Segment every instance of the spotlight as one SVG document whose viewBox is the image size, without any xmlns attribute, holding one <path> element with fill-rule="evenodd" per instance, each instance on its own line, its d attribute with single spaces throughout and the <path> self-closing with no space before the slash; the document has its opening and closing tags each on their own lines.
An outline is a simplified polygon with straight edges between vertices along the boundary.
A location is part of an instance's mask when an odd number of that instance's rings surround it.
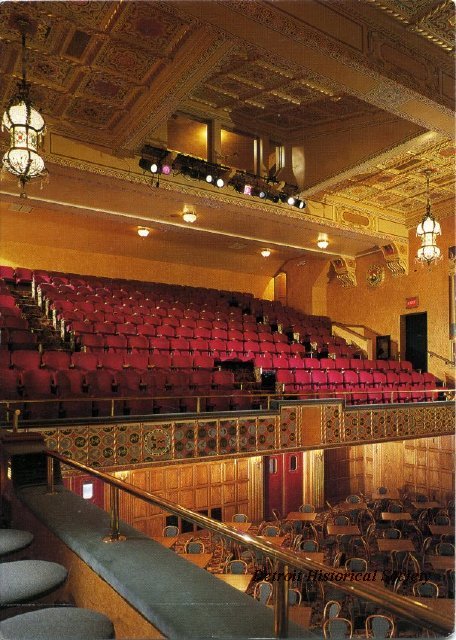
<svg viewBox="0 0 456 640">
<path fill-rule="evenodd" d="M 261 199 L 265 199 L 267 196 L 267 192 L 264 190 L 260 190 L 258 194 L 258 195 Z"/>
<path fill-rule="evenodd" d="M 264 248 L 266 249 L 261 250 L 260 254 L 261 252 L 262 257 L 266 258 L 270 256 L 271 252 L 272 251 L 268 248 Z"/>
<path fill-rule="evenodd" d="M 138 227 L 137 232 L 139 236 L 144 238 L 148 236 L 150 232 L 151 231 L 147 228 L 143 227 Z"/>
<path fill-rule="evenodd" d="M 275 193 L 268 193 L 267 196 L 268 199 L 275 203 L 278 203 L 280 199 L 279 195 Z"/>
<path fill-rule="evenodd" d="M 246 184 L 244 185 L 243 194 L 246 195 L 252 195 L 252 185 Z"/>
<path fill-rule="evenodd" d="M 289 196 L 287 200 L 287 203 L 292 206 L 295 204 L 296 200 L 293 196 Z"/>
<path fill-rule="evenodd" d="M 162 170 L 162 174 L 166 175 L 170 175 L 171 171 L 171 165 L 167 164 L 164 164 L 162 167 L 161 172 Z"/>
<path fill-rule="evenodd" d="M 213 175 L 210 173 L 208 173 L 205 178 L 207 183 L 213 183 L 214 179 Z"/>
<path fill-rule="evenodd" d="M 150 171 L 155 174 L 159 172 L 159 167 L 158 163 L 154 162 L 153 161 L 150 165 Z"/>
<path fill-rule="evenodd" d="M 288 195 L 284 193 L 280 193 L 279 196 L 279 200 L 283 203 L 287 202 L 288 198 Z"/>
<path fill-rule="evenodd" d="M 139 167 L 146 171 L 151 171 L 151 165 L 152 165 L 151 161 L 144 158 L 141 158 L 139 161 Z"/>
<path fill-rule="evenodd" d="M 225 183 L 226 182 L 222 179 L 224 178 L 218 177 L 216 181 L 216 185 L 219 189 L 220 188 L 224 187 Z"/>
<path fill-rule="evenodd" d="M 306 203 L 304 201 L 300 200 L 296 200 L 295 204 L 293 205 L 300 209 L 304 209 L 306 205 Z"/>
</svg>

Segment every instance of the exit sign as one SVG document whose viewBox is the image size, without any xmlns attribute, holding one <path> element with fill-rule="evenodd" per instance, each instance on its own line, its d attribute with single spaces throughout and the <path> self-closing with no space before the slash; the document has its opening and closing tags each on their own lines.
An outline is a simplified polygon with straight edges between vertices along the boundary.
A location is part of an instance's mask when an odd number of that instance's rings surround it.
<svg viewBox="0 0 456 640">
<path fill-rule="evenodd" d="M 406 298 L 406 309 L 418 308 L 419 304 L 419 300 L 418 296 L 416 296 L 414 297 Z"/>
</svg>

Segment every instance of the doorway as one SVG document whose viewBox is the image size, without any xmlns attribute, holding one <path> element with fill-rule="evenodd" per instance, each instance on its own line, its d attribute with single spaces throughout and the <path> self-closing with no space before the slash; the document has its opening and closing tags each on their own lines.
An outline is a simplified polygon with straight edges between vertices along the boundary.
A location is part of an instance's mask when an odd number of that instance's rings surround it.
<svg viewBox="0 0 456 640">
<path fill-rule="evenodd" d="M 401 333 L 404 339 L 402 352 L 404 359 L 412 363 L 413 369 L 420 370 L 427 373 L 427 313 L 422 313 L 409 314 L 401 316 Z"/>
<path fill-rule="evenodd" d="M 264 517 L 267 519 L 273 519 L 273 509 L 279 511 L 284 516 L 291 511 L 297 511 L 302 502 L 303 496 L 303 467 L 304 459 L 302 451 L 301 452 L 290 453 L 267 456 L 263 457 L 264 481 Z"/>
</svg>

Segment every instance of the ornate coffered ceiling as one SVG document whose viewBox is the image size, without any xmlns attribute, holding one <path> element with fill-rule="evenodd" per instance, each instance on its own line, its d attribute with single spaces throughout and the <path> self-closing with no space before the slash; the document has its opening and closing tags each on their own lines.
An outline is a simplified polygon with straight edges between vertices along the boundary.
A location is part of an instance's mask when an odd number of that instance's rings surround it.
<svg viewBox="0 0 456 640">
<path fill-rule="evenodd" d="M 169 193 L 162 206 L 164 225 L 191 195 L 200 206 L 217 203 L 231 213 L 241 206 L 254 220 L 242 243 L 278 237 L 277 220 L 284 226 L 280 244 L 301 249 L 306 243 L 293 241 L 293 234 L 308 234 L 325 225 L 336 234 L 342 251 L 348 210 L 367 219 L 366 227 L 352 223 L 352 233 L 359 234 L 359 243 L 347 235 L 346 254 L 354 255 L 380 243 L 378 216 L 397 225 L 407 224 L 421 211 L 425 202 L 422 170 L 429 167 L 435 170 L 431 180 L 433 202 L 452 203 L 454 199 L 454 66 L 453 61 L 454 3 L 434 0 L 199 0 L 85 1 L 0 2 L 0 110 L 5 107 L 21 74 L 19 19 L 25 16 L 29 22 L 27 73 L 34 102 L 45 117 L 50 132 L 45 153 L 48 166 L 63 166 L 113 178 L 113 165 L 120 159 L 114 175 L 123 178 L 123 189 L 127 191 L 143 144 L 166 143 L 166 123 L 174 113 L 183 113 L 278 142 L 303 147 L 305 173 L 301 186 L 313 205 L 291 224 L 280 208 L 249 202 L 164 181 L 163 186 Z M 205 228 L 192 232 L 204 245 L 203 233 L 226 233 L 228 238 L 243 234 L 221 214 L 211 228 L 207 214 Z M 47 193 L 32 189 L 34 199 L 59 200 L 49 187 Z M 2 191 L 14 193 L 13 183 L 4 181 Z M 0 150 L 6 147 L 6 136 L 0 136 Z M 87 198 L 87 211 L 95 208 Z"/>
</svg>

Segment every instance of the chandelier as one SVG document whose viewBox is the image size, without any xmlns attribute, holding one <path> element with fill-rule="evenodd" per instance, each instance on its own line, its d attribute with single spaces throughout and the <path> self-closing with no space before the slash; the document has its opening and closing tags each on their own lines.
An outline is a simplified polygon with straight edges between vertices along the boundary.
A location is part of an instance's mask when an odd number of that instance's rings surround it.
<svg viewBox="0 0 456 640">
<path fill-rule="evenodd" d="M 18 85 L 17 93 L 11 98 L 2 119 L 2 131 L 6 130 L 10 135 L 10 147 L 3 157 L 3 167 L 11 173 L 19 178 L 19 184 L 21 188 L 21 197 L 26 197 L 25 190 L 26 183 L 34 178 L 45 177 L 47 173 L 44 162 L 37 150 L 41 145 L 42 139 L 45 134 L 45 124 L 41 115 L 33 108 L 29 93 L 30 86 L 26 79 L 26 38 L 25 29 L 26 25 L 21 25 L 24 27 L 22 31 L 22 78 Z"/>
<path fill-rule="evenodd" d="M 441 258 L 441 252 L 436 243 L 436 237 L 441 234 L 441 229 L 440 225 L 435 219 L 431 212 L 429 193 L 429 178 L 431 171 L 426 169 L 425 173 L 427 182 L 427 198 L 426 211 L 424 216 L 417 228 L 416 234 L 421 240 L 421 245 L 417 252 L 416 261 L 420 263 L 429 265 L 437 261 Z"/>
</svg>

